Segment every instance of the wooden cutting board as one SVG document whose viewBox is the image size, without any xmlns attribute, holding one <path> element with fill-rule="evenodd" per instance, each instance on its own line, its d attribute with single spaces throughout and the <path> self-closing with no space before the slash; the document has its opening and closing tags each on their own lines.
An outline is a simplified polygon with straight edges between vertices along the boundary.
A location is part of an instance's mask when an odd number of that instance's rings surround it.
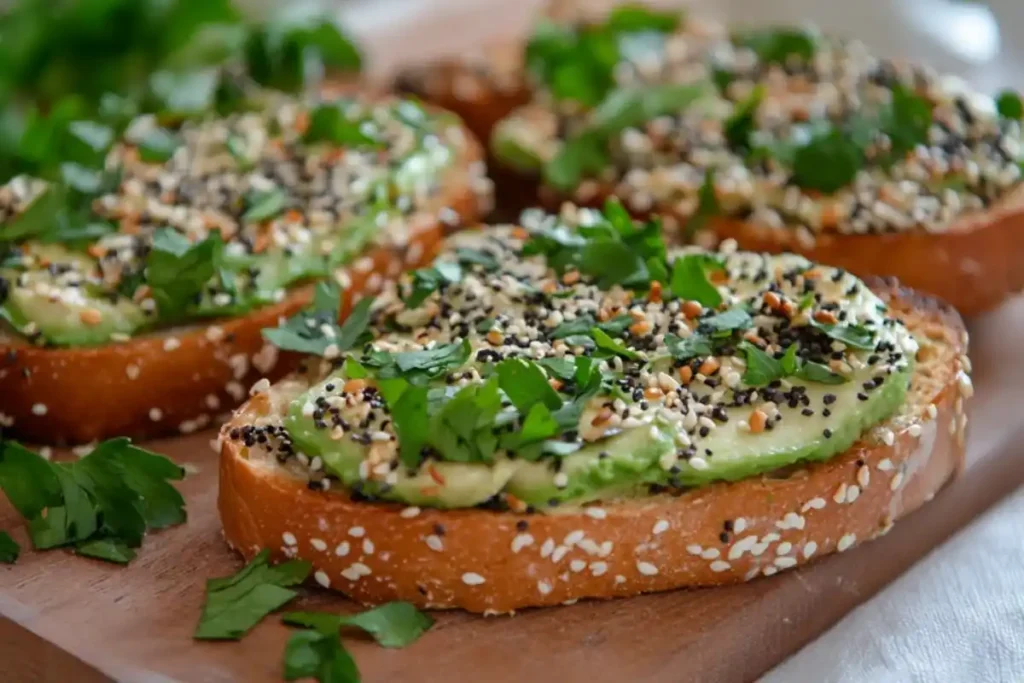
<svg viewBox="0 0 1024 683">
<path fill-rule="evenodd" d="M 970 324 L 977 394 L 973 402 L 968 464 L 964 475 L 918 512 L 898 523 L 889 535 L 850 552 L 822 560 L 802 569 L 734 587 L 685 591 L 524 612 L 516 617 L 481 618 L 462 613 L 438 614 L 436 628 L 404 651 L 386 650 L 353 638 L 349 641 L 366 681 L 627 681 L 742 681 L 754 678 L 802 646 L 1024 480 L 1024 424 L 1018 417 L 1024 394 L 1024 369 L 1018 348 L 1024 337 L 1024 298 Z M 281 680 L 281 661 L 288 629 L 270 618 L 240 643 L 196 643 L 189 638 L 200 612 L 205 578 L 236 572 L 242 563 L 222 542 L 216 512 L 216 467 L 208 433 L 148 445 L 195 469 L 181 485 L 190 512 L 188 524 L 150 536 L 136 560 L 124 569 L 62 552 L 26 552 L 15 566 L 0 565 L 0 681 L 35 683 L 44 681 L 231 682 L 261 683 Z M 348 610 L 350 602 L 310 589 L 295 607 Z M 5 506 L 0 507 L 0 528 L 15 530 L 15 538 L 27 547 L 27 538 L 14 511 Z"/>
</svg>

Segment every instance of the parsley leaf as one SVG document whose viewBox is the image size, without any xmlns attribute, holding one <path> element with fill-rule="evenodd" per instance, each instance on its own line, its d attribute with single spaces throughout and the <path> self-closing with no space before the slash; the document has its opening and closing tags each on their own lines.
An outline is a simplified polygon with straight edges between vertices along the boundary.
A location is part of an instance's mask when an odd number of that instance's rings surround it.
<svg viewBox="0 0 1024 683">
<path fill-rule="evenodd" d="M 304 141 L 308 143 L 325 142 L 344 147 L 362 147 L 381 148 L 386 144 L 380 139 L 366 132 L 369 121 L 351 119 L 345 114 L 340 103 L 327 103 L 314 108 L 309 117 L 309 126 L 304 135 Z"/>
<path fill-rule="evenodd" d="M 998 112 L 1001 117 L 1009 119 L 1020 120 L 1024 117 L 1024 105 L 1019 94 L 1011 90 L 1004 90 L 997 95 L 996 100 L 996 107 Z"/>
<path fill-rule="evenodd" d="M 674 359 L 684 361 L 698 357 L 702 357 L 711 355 L 713 351 L 711 341 L 702 335 L 694 333 L 685 339 L 670 333 L 665 335 L 665 343 L 669 352 Z"/>
<path fill-rule="evenodd" d="M 499 363 L 496 368 L 499 379 L 499 385 L 521 414 L 527 415 L 535 404 L 542 404 L 552 410 L 556 410 L 562 406 L 562 400 L 549 383 L 545 374 L 537 364 L 517 358 L 509 358 Z"/>
<path fill-rule="evenodd" d="M 163 457 L 132 445 L 128 439 L 120 438 L 101 443 L 91 453 L 74 462 L 51 463 L 13 441 L 0 444 L 0 486 L 12 504 L 28 522 L 29 534 L 36 550 L 75 544 L 78 553 L 122 563 L 132 559 L 133 549 L 139 547 L 146 531 L 185 522 L 184 500 L 169 481 L 183 478 L 183 469 Z"/>
<path fill-rule="evenodd" d="M 344 71 L 358 71 L 361 66 L 361 58 L 358 50 L 333 20 L 313 5 L 289 3 L 283 6 L 281 12 L 251 32 L 244 49 L 248 69 L 254 80 L 267 87 L 293 92 L 299 91 L 307 82 L 307 75 L 320 76 L 328 68 Z"/>
<path fill-rule="evenodd" d="M 360 680 L 358 668 L 350 654 L 341 643 L 339 629 L 346 627 L 358 628 L 369 634 L 383 647 L 398 648 L 411 644 L 433 625 L 433 619 L 406 602 L 392 602 L 355 615 L 336 615 L 324 613 L 298 612 L 285 614 L 283 619 L 286 624 L 311 627 L 292 635 L 286 647 L 284 665 L 286 681 L 311 677 L 322 683 L 354 683 Z"/>
<path fill-rule="evenodd" d="M 20 547 L 6 531 L 0 531 L 0 563 L 12 564 L 16 562 L 20 554 Z"/>
<path fill-rule="evenodd" d="M 825 384 L 841 384 L 850 381 L 842 375 L 834 372 L 827 366 L 816 362 L 804 362 L 792 374 L 801 379 L 807 381 Z"/>
<path fill-rule="evenodd" d="M 706 330 L 712 333 L 732 332 L 738 330 L 743 330 L 748 329 L 753 325 L 753 321 L 748 311 L 742 306 L 735 306 L 720 313 L 704 318 L 699 321 L 698 329 Z"/>
<path fill-rule="evenodd" d="M 432 293 L 446 285 L 458 282 L 462 277 L 462 271 L 458 263 L 444 262 L 437 262 L 433 267 L 415 270 L 412 274 L 413 281 L 411 294 L 403 301 L 409 309 L 419 307 Z"/>
<path fill-rule="evenodd" d="M 548 335 L 550 339 L 562 339 L 574 335 L 586 335 L 594 326 L 612 336 L 620 336 L 632 323 L 632 319 L 629 315 L 623 314 L 604 322 L 597 323 L 591 314 L 583 314 L 570 321 L 566 321 L 553 328 Z"/>
<path fill-rule="evenodd" d="M 101 538 L 80 543 L 76 547 L 76 554 L 102 560 L 117 564 L 126 564 L 136 557 L 135 551 L 122 542 L 112 539 Z"/>
<path fill-rule="evenodd" d="M 739 350 L 745 353 L 747 366 L 741 381 L 748 386 L 755 387 L 765 386 L 774 381 L 780 379 L 784 376 L 781 362 L 750 342 L 745 340 L 739 344 Z"/>
<path fill-rule="evenodd" d="M 269 550 L 263 549 L 249 564 L 232 576 L 207 580 L 206 598 L 200 620 L 193 635 L 195 639 L 238 640 L 265 617 L 294 598 L 298 593 L 288 587 L 297 585 L 307 578 L 311 569 L 310 562 L 294 560 L 273 566 L 269 565 Z"/>
<path fill-rule="evenodd" d="M 460 265 L 467 266 L 472 266 L 477 265 L 482 267 L 485 271 L 490 272 L 497 270 L 500 264 L 495 256 L 490 252 L 480 249 L 474 249 L 463 247 L 457 247 L 455 254 Z"/>
<path fill-rule="evenodd" d="M 746 99 L 738 103 L 730 117 L 726 120 L 724 129 L 725 137 L 732 149 L 741 151 L 750 149 L 750 137 L 756 126 L 756 112 L 765 96 L 765 89 L 762 84 L 758 84 Z"/>
<path fill-rule="evenodd" d="M 787 348 L 783 356 L 780 360 L 781 371 L 786 375 L 792 375 L 798 371 L 802 360 L 797 356 L 798 346 L 796 343 L 792 343 Z"/>
<path fill-rule="evenodd" d="M 218 232 L 213 232 L 202 242 L 194 244 L 180 232 L 170 228 L 161 228 L 154 233 L 151 250 L 147 259 L 146 279 L 162 317 L 166 319 L 180 318 L 205 287 L 216 271 L 222 255 L 223 243 Z"/>
<path fill-rule="evenodd" d="M 720 270 L 725 266 L 719 258 L 705 254 L 689 254 L 675 260 L 673 264 L 670 286 L 673 295 L 685 299 L 698 301 L 701 305 L 714 309 L 718 307 L 723 300 L 718 288 L 709 281 L 707 274 L 708 269 Z"/>
<path fill-rule="evenodd" d="M 255 223 L 273 219 L 282 213 L 288 207 L 288 196 L 280 187 L 268 191 L 260 192 L 252 192 L 247 195 L 246 200 L 247 210 L 240 216 L 243 222 Z"/>
<path fill-rule="evenodd" d="M 430 420 L 428 412 L 428 387 L 414 385 L 400 378 L 380 381 L 379 388 L 387 403 L 398 438 L 400 450 L 399 456 L 402 463 L 411 468 L 418 466 L 421 456 L 421 450 L 430 437 Z"/>
<path fill-rule="evenodd" d="M 541 366 L 547 371 L 549 375 L 564 381 L 572 381 L 575 379 L 576 369 L 575 363 L 571 358 L 561 357 L 550 357 L 537 360 L 536 364 Z"/>
<path fill-rule="evenodd" d="M 903 86 L 898 85 L 892 88 L 892 99 L 889 108 L 883 112 L 880 123 L 880 128 L 890 138 L 892 149 L 890 154 L 894 157 L 901 157 L 912 150 L 919 144 L 927 143 L 929 129 L 931 128 L 933 116 L 931 103 L 925 98 L 914 93 Z"/>
<path fill-rule="evenodd" d="M 419 611 L 412 603 L 398 601 L 387 603 L 361 613 L 349 615 L 339 615 L 317 612 L 293 612 L 282 615 L 282 619 L 286 624 L 311 628 L 326 633 L 333 633 L 344 627 L 357 628 L 372 636 L 379 645 L 389 648 L 399 648 L 407 646 L 416 640 L 433 625 L 433 618 Z"/>
<path fill-rule="evenodd" d="M 337 319 L 341 306 L 341 292 L 332 282 L 321 282 L 316 285 L 313 304 L 310 308 L 290 318 L 280 327 L 263 329 L 262 334 L 267 341 L 284 350 L 326 356 L 330 346 L 336 354 L 352 349 L 365 340 L 373 299 L 365 297 L 356 304 L 339 327 Z"/>
<path fill-rule="evenodd" d="M 855 325 L 845 325 L 821 323 L 811 318 L 810 325 L 822 331 L 829 337 L 843 343 L 852 348 L 863 350 L 874 350 L 874 333 L 866 327 Z"/>
<path fill-rule="evenodd" d="M 817 134 L 807 144 L 797 148 L 794 155 L 792 170 L 792 180 L 797 186 L 830 194 L 852 183 L 857 173 L 864 166 L 864 153 L 859 144 L 837 128 L 832 128 L 826 132 Z"/>
<path fill-rule="evenodd" d="M 617 355 L 629 359 L 635 360 L 640 358 L 639 354 L 626 346 L 621 340 L 614 339 L 599 328 L 595 327 L 591 329 L 591 335 L 598 349 L 612 355 Z"/>
<path fill-rule="evenodd" d="M 805 30 L 797 28 L 769 28 L 746 31 L 734 36 L 734 43 L 752 49 L 762 62 L 784 65 L 792 58 L 806 63 L 812 60 L 817 50 L 816 39 L 813 34 Z"/>
<path fill-rule="evenodd" d="M 287 642 L 284 659 L 284 677 L 287 682 L 303 678 L 314 678 L 321 683 L 355 683 L 360 681 L 359 670 L 352 656 L 342 644 L 338 634 L 328 634 L 313 630 L 305 630 L 293 634 Z"/>
<path fill-rule="evenodd" d="M 383 379 L 404 378 L 415 384 L 422 384 L 464 364 L 470 356 L 471 347 L 467 339 L 459 343 L 439 344 L 430 349 L 393 353 L 373 350 L 359 360 L 367 368 L 373 368 L 377 377 Z"/>
<path fill-rule="evenodd" d="M 546 405 L 538 403 L 531 406 L 517 435 L 520 445 L 527 445 L 539 442 L 557 435 L 560 427 L 559 422 L 553 417 L 552 413 Z"/>
</svg>

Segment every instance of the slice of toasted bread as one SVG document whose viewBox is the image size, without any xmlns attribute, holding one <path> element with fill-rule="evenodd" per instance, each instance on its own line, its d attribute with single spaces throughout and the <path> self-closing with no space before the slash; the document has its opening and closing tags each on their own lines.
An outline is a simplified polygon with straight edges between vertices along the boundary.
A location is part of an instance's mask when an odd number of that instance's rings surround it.
<svg viewBox="0 0 1024 683">
<path fill-rule="evenodd" d="M 150 437 L 177 432 L 187 433 L 209 425 L 215 416 L 238 405 L 245 398 L 248 386 L 261 377 L 278 378 L 295 368 L 297 359 L 263 342 L 261 331 L 307 306 L 313 298 L 311 285 L 296 286 L 282 302 L 239 317 L 159 331 L 123 342 L 91 348 L 39 348 L 0 331 L 0 425 L 6 433 L 34 443 L 79 444 L 115 436 Z M 461 226 L 473 225 L 489 210 L 490 194 L 480 190 L 484 184 L 481 147 L 467 133 L 462 155 L 445 175 L 442 193 L 409 218 L 394 234 L 382 234 L 366 252 L 337 274 L 341 280 L 351 279 L 348 294 L 374 290 L 387 278 L 430 262 L 445 234 Z"/>
<path fill-rule="evenodd" d="M 962 467 L 967 419 L 963 403 L 971 394 L 966 332 L 955 310 L 885 280 L 868 282 L 910 328 L 921 346 L 906 404 L 899 413 L 867 433 L 849 450 L 831 459 L 733 483 L 718 483 L 674 496 L 661 495 L 579 508 L 560 508 L 557 514 L 518 514 L 479 509 L 439 510 L 352 501 L 344 492 L 309 490 L 305 477 L 258 450 L 224 437 L 229 430 L 280 410 L 289 395 L 289 381 L 251 399 L 222 430 L 219 509 L 228 543 L 248 558 L 268 547 L 275 558 L 299 557 L 312 561 L 317 582 L 367 604 L 400 598 L 428 608 L 461 608 L 476 612 L 504 613 L 528 606 L 554 605 L 581 598 L 608 598 L 683 587 L 727 584 L 775 573 L 886 533 L 894 521 L 928 501 Z"/>
</svg>

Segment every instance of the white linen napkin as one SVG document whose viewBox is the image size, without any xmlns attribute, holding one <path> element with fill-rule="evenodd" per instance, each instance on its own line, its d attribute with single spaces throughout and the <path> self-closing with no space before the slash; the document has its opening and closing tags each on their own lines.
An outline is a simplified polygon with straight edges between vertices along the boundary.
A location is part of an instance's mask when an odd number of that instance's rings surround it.
<svg viewBox="0 0 1024 683">
<path fill-rule="evenodd" d="M 1024 489 L 1020 489 L 915 565 L 912 569 L 815 640 L 763 677 L 761 683 L 788 683 L 796 681 L 816 681 L 821 683 L 970 682 L 998 683 L 1024 680 Z"/>
</svg>

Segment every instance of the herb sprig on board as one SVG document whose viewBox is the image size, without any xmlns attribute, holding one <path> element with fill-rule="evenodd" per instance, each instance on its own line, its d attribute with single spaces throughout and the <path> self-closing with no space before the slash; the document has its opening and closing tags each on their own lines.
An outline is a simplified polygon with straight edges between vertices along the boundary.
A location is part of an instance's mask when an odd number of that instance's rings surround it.
<svg viewBox="0 0 1024 683">
<path fill-rule="evenodd" d="M 14 508 L 26 519 L 30 538 L 35 549 L 44 550 L 61 547 L 73 547 L 77 553 L 119 564 L 130 562 L 147 532 L 183 523 L 186 518 L 183 498 L 170 482 L 182 479 L 185 471 L 165 457 L 135 446 L 127 438 L 116 438 L 100 443 L 91 453 L 74 462 L 51 462 L 13 441 L 0 442 L 0 487 Z"/>
</svg>

